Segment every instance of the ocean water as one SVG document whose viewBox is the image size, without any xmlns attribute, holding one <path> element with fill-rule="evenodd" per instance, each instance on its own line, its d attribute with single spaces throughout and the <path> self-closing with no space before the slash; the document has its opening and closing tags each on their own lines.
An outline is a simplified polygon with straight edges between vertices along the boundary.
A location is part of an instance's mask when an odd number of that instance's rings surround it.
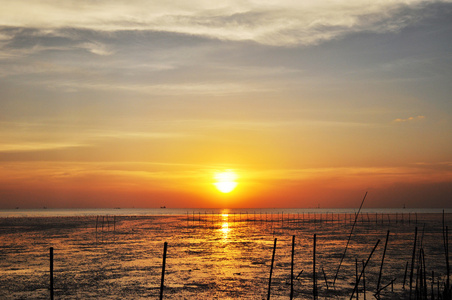
<svg viewBox="0 0 452 300">
<path fill-rule="evenodd" d="M 270 290 L 272 299 L 289 299 L 291 287 L 292 240 L 294 235 L 293 299 L 313 299 L 314 269 L 319 299 L 349 299 L 356 282 L 356 268 L 361 275 L 364 263 L 366 267 L 358 287 L 361 299 L 365 289 L 368 300 L 374 298 L 384 252 L 385 253 L 380 288 L 388 285 L 381 293 L 383 299 L 409 299 L 411 277 L 413 298 L 416 286 L 420 287 L 421 278 L 425 278 L 428 294 L 437 293 L 442 291 L 447 273 L 442 224 L 448 225 L 452 220 L 452 212 L 440 210 L 413 210 L 363 209 L 355 221 L 356 209 L 251 209 L 229 210 L 155 209 L 63 210 L 43 209 L 39 210 L 13 210 L 0 212 L 0 299 L 49 299 L 49 248 L 54 247 L 54 287 L 56 299 L 155 299 L 159 297 L 162 268 L 164 242 L 168 243 L 163 294 L 165 299 L 267 299 L 274 240 L 277 239 Z M 417 229 L 415 258 L 412 264 L 415 235 Z M 313 262 L 314 254 L 314 234 L 316 238 L 315 267 Z M 385 252 L 386 237 L 389 230 L 389 238 Z"/>
</svg>

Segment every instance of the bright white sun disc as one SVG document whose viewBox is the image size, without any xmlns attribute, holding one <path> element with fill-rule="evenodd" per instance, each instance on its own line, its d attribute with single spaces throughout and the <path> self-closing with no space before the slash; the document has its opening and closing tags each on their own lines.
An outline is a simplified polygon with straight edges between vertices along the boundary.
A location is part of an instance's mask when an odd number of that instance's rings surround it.
<svg viewBox="0 0 452 300">
<path fill-rule="evenodd" d="M 216 182 L 214 184 L 219 191 L 223 193 L 228 193 L 235 189 L 235 188 L 237 185 L 237 183 L 235 182 Z"/>
<path fill-rule="evenodd" d="M 214 174 L 214 178 L 216 182 L 214 182 L 214 184 L 219 191 L 223 193 L 228 193 L 234 190 L 238 184 L 236 181 L 237 177 L 237 175 L 232 171 L 228 170 L 223 172 L 218 172 Z"/>
</svg>

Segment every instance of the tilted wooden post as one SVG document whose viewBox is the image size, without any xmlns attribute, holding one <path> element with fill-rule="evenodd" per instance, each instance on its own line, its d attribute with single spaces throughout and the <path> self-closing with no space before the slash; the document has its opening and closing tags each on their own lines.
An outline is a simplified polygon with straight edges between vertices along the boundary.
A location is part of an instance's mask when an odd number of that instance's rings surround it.
<svg viewBox="0 0 452 300">
<path fill-rule="evenodd" d="M 160 293 L 160 299 L 163 299 L 164 280 L 165 270 L 166 260 L 167 246 L 167 242 L 164 242 L 164 250 L 163 255 L 162 272 L 161 280 Z"/>
<path fill-rule="evenodd" d="M 50 293 L 50 299 L 53 300 L 54 298 L 54 290 L 53 273 L 53 247 L 50 247 L 50 281 L 50 287 L 49 285 Z"/>
</svg>

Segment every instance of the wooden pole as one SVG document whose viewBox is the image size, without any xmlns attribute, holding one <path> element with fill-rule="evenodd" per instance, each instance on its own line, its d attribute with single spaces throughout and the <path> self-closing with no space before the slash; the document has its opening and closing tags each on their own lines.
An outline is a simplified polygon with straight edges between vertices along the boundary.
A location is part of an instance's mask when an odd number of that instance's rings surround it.
<svg viewBox="0 0 452 300">
<path fill-rule="evenodd" d="M 359 277 L 354 289 L 350 298 L 351 299 L 352 299 L 355 291 L 357 292 L 358 290 L 358 285 L 361 278 L 365 270 L 365 268 L 369 262 L 375 250 L 380 242 L 380 240 L 378 240 L 371 252 L 368 258 L 363 267 L 363 269 Z"/>
<path fill-rule="evenodd" d="M 364 300 L 366 300 L 366 287 L 365 272 L 365 265 L 364 260 L 362 260 L 363 270 L 363 296 Z"/>
<path fill-rule="evenodd" d="M 403 283 L 403 287 L 401 288 L 405 289 L 405 285 L 407 274 L 408 266 L 408 262 L 407 260 L 406 264 L 404 276 Z"/>
<path fill-rule="evenodd" d="M 450 295 L 451 292 L 450 287 L 450 266 L 449 261 L 448 240 L 448 226 L 446 226 L 446 230 L 445 234 L 446 240 L 446 264 L 447 272 L 446 283 L 447 297 L 451 298 Z"/>
<path fill-rule="evenodd" d="M 160 290 L 160 300 L 163 299 L 164 280 L 165 270 L 166 261 L 167 249 L 167 242 L 164 242 L 163 260 L 162 267 L 161 283 Z"/>
<path fill-rule="evenodd" d="M 389 285 L 393 285 L 393 284 L 396 279 L 395 277 L 393 280 L 384 286 L 379 290 L 378 289 L 374 295 L 377 299 L 377 295 L 383 290 L 386 289 Z"/>
<path fill-rule="evenodd" d="M 327 291 L 329 288 L 327 278 L 323 267 L 322 266 L 322 271 L 324 278 L 324 280 L 326 285 Z"/>
<path fill-rule="evenodd" d="M 415 227 L 415 234 L 413 250 L 412 255 L 411 267 L 410 274 L 410 298 L 411 300 L 412 288 L 413 275 L 414 269 L 415 255 L 416 251 L 417 235 L 417 227 Z"/>
<path fill-rule="evenodd" d="M 314 234 L 313 239 L 313 299 L 316 300 L 317 298 L 317 292 L 316 275 L 316 234 Z"/>
<path fill-rule="evenodd" d="M 50 247 L 50 280 L 50 284 L 49 288 L 50 290 L 50 299 L 53 300 L 54 298 L 54 288 L 53 271 L 53 262 L 54 256 L 53 251 L 54 253 L 54 248 L 52 247 Z"/>
<path fill-rule="evenodd" d="M 277 238 L 275 238 L 274 241 L 274 245 L 272 257 L 270 272 L 269 281 L 268 292 L 267 299 L 269 300 L 270 299 L 271 291 L 271 283 L 273 268 L 274 261 L 276 248 L 277 240 Z"/>
<path fill-rule="evenodd" d="M 295 235 L 293 235 L 292 238 L 292 247 L 291 264 L 291 284 L 290 299 L 292 300 L 293 298 L 293 291 L 294 293 L 293 284 L 293 279 L 294 261 L 294 257 L 295 239 Z"/>
<path fill-rule="evenodd" d="M 377 291 L 379 290 L 380 286 L 382 273 L 384 261 L 386 251 L 388 242 L 389 236 L 390 231 L 388 229 L 387 234 L 385 244 L 384 250 L 381 263 L 379 275 L 377 285 Z"/>
<path fill-rule="evenodd" d="M 445 287 L 446 291 L 446 295 L 448 298 L 450 291 L 450 267 L 449 262 L 448 243 L 448 226 L 445 226 L 445 213 L 443 208 L 442 218 L 443 236 L 443 241 L 445 253 L 446 267 L 446 285 Z"/>
<path fill-rule="evenodd" d="M 341 258 L 340 263 L 336 272 L 333 282 L 333 286 L 335 286 L 335 283 L 337 279 L 339 272 L 341 266 L 345 257 L 348 246 L 350 242 L 353 231 L 354 228 L 358 219 L 358 216 L 360 212 L 363 205 L 365 199 L 367 195 L 367 191 L 364 196 L 357 214 L 355 215 L 355 219 L 350 232 L 344 252 Z"/>
<path fill-rule="evenodd" d="M 432 275 L 431 288 L 431 300 L 434 300 L 435 299 L 434 294 L 434 271 L 432 271 Z"/>
<path fill-rule="evenodd" d="M 355 260 L 355 284 L 357 287 L 359 283 L 358 274 L 358 261 L 356 257 Z M 356 289 L 356 299 L 358 300 L 359 298 L 359 291 L 360 290 Z"/>
</svg>

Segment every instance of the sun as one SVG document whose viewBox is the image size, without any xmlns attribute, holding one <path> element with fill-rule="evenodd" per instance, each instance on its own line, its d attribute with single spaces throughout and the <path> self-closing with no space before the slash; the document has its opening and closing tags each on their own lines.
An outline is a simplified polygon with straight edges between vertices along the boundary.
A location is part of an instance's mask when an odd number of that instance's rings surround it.
<svg viewBox="0 0 452 300">
<path fill-rule="evenodd" d="M 238 184 L 236 181 L 237 177 L 236 173 L 231 170 L 225 170 L 227 171 L 220 172 L 216 172 L 214 175 L 214 180 L 215 180 L 214 184 L 219 191 L 223 193 L 229 193 L 233 191 L 235 189 Z"/>
</svg>

